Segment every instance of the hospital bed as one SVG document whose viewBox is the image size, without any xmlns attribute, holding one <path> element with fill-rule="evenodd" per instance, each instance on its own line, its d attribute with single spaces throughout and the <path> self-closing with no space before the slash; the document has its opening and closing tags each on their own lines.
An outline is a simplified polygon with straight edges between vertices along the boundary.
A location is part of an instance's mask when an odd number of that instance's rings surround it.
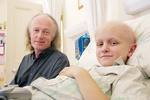
<svg viewBox="0 0 150 100">
<path fill-rule="evenodd" d="M 134 53 L 130 58 L 127 63 L 127 64 L 135 66 L 139 66 L 138 67 L 144 75 L 146 79 L 143 83 L 147 85 L 147 89 L 148 87 L 150 89 L 150 54 L 150 1 L 148 0 L 134 0 L 137 1 L 137 4 L 133 4 L 132 1 L 133 0 L 123 0 L 125 1 L 124 5 L 126 10 L 126 13 L 132 16 L 133 16 L 133 18 L 129 20 L 124 21 L 124 23 L 127 23 L 136 33 L 137 43 L 137 47 Z M 90 69 L 90 67 L 94 64 L 99 64 L 96 58 L 96 54 L 95 43 L 94 39 L 92 40 L 91 38 L 91 41 L 88 46 L 83 53 L 79 61 L 79 65 L 81 66 L 85 66 L 86 69 Z M 142 4 L 141 5 L 141 6 L 138 5 Z"/>
<path fill-rule="evenodd" d="M 128 64 L 131 65 L 138 66 L 141 71 L 145 76 L 145 78 L 147 78 L 144 83 L 148 86 L 146 87 L 150 89 L 150 60 L 149 62 L 150 56 L 150 19 L 149 21 L 150 15 L 150 4 L 149 0 L 145 0 L 146 1 L 148 1 L 149 2 L 145 4 L 144 0 L 142 0 L 138 0 L 144 2 L 144 3 L 142 6 L 142 7 L 131 9 L 129 9 L 132 5 L 133 7 L 132 3 L 127 4 L 126 2 L 125 5 L 127 9 L 128 7 L 127 12 L 128 14 L 132 15 L 132 14 L 136 15 L 140 13 L 140 17 L 137 17 L 133 19 L 126 21 L 123 22 L 127 23 L 137 34 L 136 33 L 137 40 L 137 48 L 131 58 L 129 59 Z M 91 40 L 88 46 L 83 53 L 79 60 L 79 66 L 85 67 L 85 69 L 90 69 L 91 66 L 97 64 L 98 64 L 98 62 L 96 58 L 95 48 L 95 44 L 94 39 L 91 39 Z M 10 87 L 10 86 L 5 89 L 7 90 L 1 90 L 0 93 L 0 100 L 7 100 L 8 98 L 14 100 L 30 100 L 31 96 L 31 93 L 25 89 L 21 90 L 18 89 L 18 90 L 13 91 L 13 87 Z M 130 0 L 125 0 L 128 1 L 132 1 Z M 26 97 L 27 98 L 22 98 L 24 97 Z M 21 98 L 19 98 L 20 96 Z"/>
</svg>

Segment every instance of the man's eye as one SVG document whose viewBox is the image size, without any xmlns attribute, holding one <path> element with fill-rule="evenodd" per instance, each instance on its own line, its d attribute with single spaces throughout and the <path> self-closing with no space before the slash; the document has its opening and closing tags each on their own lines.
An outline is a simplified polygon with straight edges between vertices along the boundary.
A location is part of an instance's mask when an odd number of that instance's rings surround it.
<svg viewBox="0 0 150 100">
<path fill-rule="evenodd" d="M 45 31 L 46 35 L 47 34 L 51 33 L 49 31 Z"/>
<path fill-rule="evenodd" d="M 32 30 L 35 32 L 39 32 L 39 30 L 37 29 Z"/>
<path fill-rule="evenodd" d="M 46 35 L 50 34 L 50 31 L 44 31 L 43 33 Z"/>
</svg>

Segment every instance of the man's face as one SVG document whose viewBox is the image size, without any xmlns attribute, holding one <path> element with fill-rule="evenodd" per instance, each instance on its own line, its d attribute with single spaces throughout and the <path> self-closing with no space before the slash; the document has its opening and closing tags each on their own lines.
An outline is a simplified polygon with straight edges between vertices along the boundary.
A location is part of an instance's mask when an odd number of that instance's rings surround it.
<svg viewBox="0 0 150 100">
<path fill-rule="evenodd" d="M 115 60 L 120 57 L 125 61 L 126 61 L 126 60 L 129 55 L 130 47 L 131 47 L 130 44 L 126 38 L 123 38 L 125 37 L 121 34 L 116 33 L 112 32 L 105 32 L 107 33 L 103 32 L 105 33 L 98 33 L 95 38 L 96 40 L 96 52 L 97 58 L 101 65 L 102 64 L 104 66 L 112 66 Z"/>
<path fill-rule="evenodd" d="M 47 16 L 45 15 L 41 15 L 36 17 L 32 20 L 29 30 L 30 32 L 31 44 L 34 49 L 34 50 L 39 51 L 41 51 L 49 47 L 50 47 L 51 43 L 53 40 L 55 32 L 55 26 L 54 22 Z"/>
</svg>

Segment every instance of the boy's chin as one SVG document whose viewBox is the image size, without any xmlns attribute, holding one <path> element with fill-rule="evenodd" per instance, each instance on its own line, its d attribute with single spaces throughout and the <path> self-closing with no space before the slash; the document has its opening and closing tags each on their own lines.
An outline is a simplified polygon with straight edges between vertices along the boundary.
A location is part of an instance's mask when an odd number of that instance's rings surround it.
<svg viewBox="0 0 150 100">
<path fill-rule="evenodd" d="M 111 62 L 101 62 L 101 65 L 105 67 L 108 67 L 113 65 L 113 63 Z"/>
</svg>

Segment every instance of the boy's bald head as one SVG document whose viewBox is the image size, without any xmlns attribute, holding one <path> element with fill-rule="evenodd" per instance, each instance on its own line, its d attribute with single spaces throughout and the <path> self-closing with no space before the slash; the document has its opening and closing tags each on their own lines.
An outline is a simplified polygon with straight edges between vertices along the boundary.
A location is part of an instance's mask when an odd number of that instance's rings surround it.
<svg viewBox="0 0 150 100">
<path fill-rule="evenodd" d="M 136 38 L 135 33 L 129 26 L 124 23 L 119 22 L 115 21 L 110 21 L 112 22 L 108 22 L 103 25 L 103 27 L 99 27 L 97 31 L 96 32 L 96 36 L 99 34 L 111 33 L 115 33 L 120 35 L 122 38 L 127 40 L 129 42 L 133 42 L 131 43 L 136 42 Z"/>
</svg>

